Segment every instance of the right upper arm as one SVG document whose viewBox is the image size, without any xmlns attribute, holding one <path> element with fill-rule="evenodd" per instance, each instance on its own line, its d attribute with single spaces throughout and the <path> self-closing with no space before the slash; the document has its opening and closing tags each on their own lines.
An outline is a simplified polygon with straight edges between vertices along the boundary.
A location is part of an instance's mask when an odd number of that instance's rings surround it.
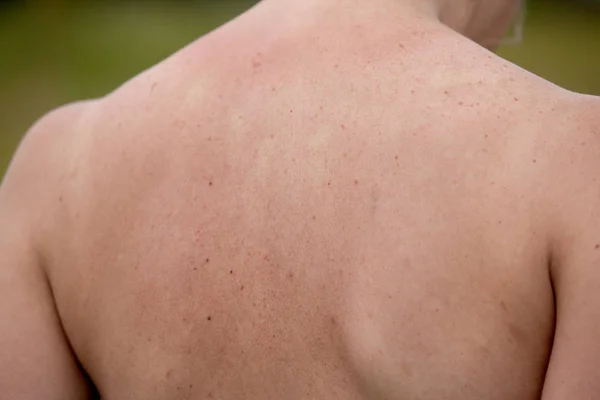
<svg viewBox="0 0 600 400">
<path fill-rule="evenodd" d="M 600 100 L 590 99 L 592 103 L 586 104 L 584 112 L 578 113 L 572 121 L 576 127 L 568 133 L 572 137 L 564 141 L 564 146 L 559 147 L 561 160 L 557 160 L 554 172 L 559 183 L 557 190 L 558 206 L 555 213 L 560 221 L 557 231 L 551 275 L 555 290 L 556 308 L 556 321 L 555 338 L 543 395 L 543 400 L 576 399 L 600 399 Z"/>
</svg>

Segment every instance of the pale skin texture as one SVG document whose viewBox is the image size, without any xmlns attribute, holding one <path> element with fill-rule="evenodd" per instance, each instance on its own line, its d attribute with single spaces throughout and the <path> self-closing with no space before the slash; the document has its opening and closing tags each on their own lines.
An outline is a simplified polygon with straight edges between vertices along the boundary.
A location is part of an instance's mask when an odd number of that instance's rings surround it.
<svg viewBox="0 0 600 400">
<path fill-rule="evenodd" d="M 92 396 L 87 374 L 105 399 L 445 399 L 526 400 L 597 399 L 600 393 L 600 100 L 562 90 L 500 59 L 462 34 L 486 46 L 504 31 L 516 6 L 514 1 L 266 0 L 242 17 L 203 38 L 102 99 L 66 106 L 42 118 L 27 134 L 0 189 L 0 388 L 3 399 L 83 399 Z"/>
</svg>

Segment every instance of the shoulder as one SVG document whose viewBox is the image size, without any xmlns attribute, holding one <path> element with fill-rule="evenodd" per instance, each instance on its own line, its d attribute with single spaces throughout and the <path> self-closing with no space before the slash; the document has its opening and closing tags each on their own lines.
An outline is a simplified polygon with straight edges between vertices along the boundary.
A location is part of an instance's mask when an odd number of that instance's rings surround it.
<svg viewBox="0 0 600 400">
<path fill-rule="evenodd" d="M 11 221 L 18 221 L 20 225 L 27 228 L 33 234 L 40 230 L 42 223 L 51 212 L 51 204 L 59 199 L 62 182 L 68 173 L 68 166 L 75 153 L 77 133 L 86 114 L 94 105 L 94 101 L 70 104 L 60 107 L 48 113 L 35 122 L 25 135 L 14 156 L 0 187 L 0 217 L 5 224 Z"/>
<path fill-rule="evenodd" d="M 549 207 L 548 221 L 552 239 L 552 252 L 557 265 L 566 264 L 566 259 L 575 254 L 587 254 L 590 249 L 595 250 L 600 238 L 600 97 L 568 93 L 554 106 L 544 122 L 545 130 L 537 134 L 539 141 L 544 143 L 544 155 L 548 161 L 544 179 L 543 201 Z"/>
<path fill-rule="evenodd" d="M 586 176 L 590 178 L 600 173 L 600 124 L 600 97 L 590 96 L 567 92 L 552 105 L 546 118 L 545 124 L 548 128 L 546 132 L 542 132 L 554 157 L 561 163 L 555 165 L 561 167 L 555 173 L 574 174 L 581 177 Z"/>
</svg>

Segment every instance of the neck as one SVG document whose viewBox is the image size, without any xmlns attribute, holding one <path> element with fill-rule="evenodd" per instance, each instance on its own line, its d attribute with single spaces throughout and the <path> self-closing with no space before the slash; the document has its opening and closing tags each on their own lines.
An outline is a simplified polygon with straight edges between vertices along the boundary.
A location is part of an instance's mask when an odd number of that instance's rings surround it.
<svg viewBox="0 0 600 400">
<path fill-rule="evenodd" d="M 376 25 L 387 24 L 396 25 L 409 20 L 439 23 L 447 26 L 461 34 L 466 35 L 469 29 L 469 24 L 474 11 L 476 0 L 263 0 L 263 2 L 272 2 L 285 6 L 288 10 L 300 8 L 306 11 L 319 12 L 330 11 L 338 15 L 352 15 L 363 21 L 370 20 Z"/>
</svg>

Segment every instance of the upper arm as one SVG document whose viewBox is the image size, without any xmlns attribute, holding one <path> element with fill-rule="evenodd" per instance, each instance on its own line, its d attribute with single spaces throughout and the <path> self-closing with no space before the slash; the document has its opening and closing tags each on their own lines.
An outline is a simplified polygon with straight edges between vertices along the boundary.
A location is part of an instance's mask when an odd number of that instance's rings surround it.
<svg viewBox="0 0 600 400">
<path fill-rule="evenodd" d="M 581 399 L 600 399 L 600 105 L 590 118 L 583 118 L 580 126 L 585 132 L 573 132 L 578 139 L 575 147 L 565 146 L 562 150 L 567 157 L 560 171 L 556 170 L 559 196 L 560 231 L 555 234 L 558 238 L 551 273 L 555 290 L 556 306 L 556 320 L 555 339 L 543 394 L 543 400 Z M 563 168 L 570 165 L 574 168 Z"/>
<path fill-rule="evenodd" d="M 54 399 L 58 400 L 83 399 L 88 398 L 88 389 L 82 373 L 66 339 L 53 300 L 52 292 L 42 266 L 42 256 L 37 245 L 39 216 L 44 212 L 44 197 L 50 183 L 48 176 L 53 157 L 48 145 L 61 134 L 52 132 L 60 127 L 62 119 L 70 117 L 63 110 L 43 119 L 29 132 L 17 153 L 0 189 L 0 392 L 5 399 Z"/>
</svg>

